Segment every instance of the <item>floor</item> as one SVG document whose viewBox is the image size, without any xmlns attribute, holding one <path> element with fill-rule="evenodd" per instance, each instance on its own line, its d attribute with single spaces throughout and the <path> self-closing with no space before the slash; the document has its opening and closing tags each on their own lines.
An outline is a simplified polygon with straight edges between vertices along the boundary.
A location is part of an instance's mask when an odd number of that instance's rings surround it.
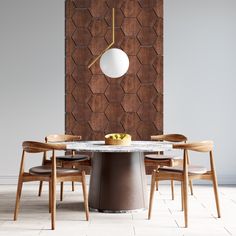
<svg viewBox="0 0 236 236">
<path fill-rule="evenodd" d="M 194 196 L 189 196 L 189 228 L 183 228 L 184 223 L 183 212 L 181 212 L 180 190 L 179 186 L 176 186 L 175 197 L 174 201 L 170 199 L 170 189 L 169 185 L 161 185 L 155 195 L 155 201 L 151 220 L 147 220 L 147 211 L 135 213 L 119 214 L 110 214 L 91 212 L 89 222 L 85 221 L 85 214 L 83 208 L 81 186 L 77 184 L 75 192 L 71 192 L 70 185 L 65 186 L 64 202 L 57 201 L 57 210 L 56 231 L 50 230 L 50 217 L 48 210 L 47 186 L 45 186 L 42 197 L 37 197 L 37 185 L 32 185 L 24 184 L 22 198 L 18 222 L 12 221 L 16 187 L 15 185 L 0 185 L 0 235 L 32 236 L 37 235 L 44 236 L 48 235 L 89 236 L 93 235 L 100 236 L 127 236 L 186 235 L 211 235 L 217 236 L 236 235 L 236 186 L 220 186 L 220 199 L 222 215 L 221 219 L 216 218 L 216 212 L 212 186 L 194 186 Z"/>
</svg>

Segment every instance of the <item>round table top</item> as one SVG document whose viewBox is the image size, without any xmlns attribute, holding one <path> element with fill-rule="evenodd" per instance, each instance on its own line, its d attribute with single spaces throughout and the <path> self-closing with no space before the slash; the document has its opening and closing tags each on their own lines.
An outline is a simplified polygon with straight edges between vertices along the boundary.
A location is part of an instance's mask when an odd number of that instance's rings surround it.
<svg viewBox="0 0 236 236">
<path fill-rule="evenodd" d="M 133 141 L 132 140 L 131 145 L 126 146 L 116 145 L 105 145 L 105 141 L 78 141 L 74 142 L 67 142 L 66 144 L 66 148 L 70 150 L 73 149 L 73 150 L 77 150 L 80 152 L 150 152 L 167 151 L 172 150 L 172 144 L 167 142 L 149 141 Z"/>
</svg>

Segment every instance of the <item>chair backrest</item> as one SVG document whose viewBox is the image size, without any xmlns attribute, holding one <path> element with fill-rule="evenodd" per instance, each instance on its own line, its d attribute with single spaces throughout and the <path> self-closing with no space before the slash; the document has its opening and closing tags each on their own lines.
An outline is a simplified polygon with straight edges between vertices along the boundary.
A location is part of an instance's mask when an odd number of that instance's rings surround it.
<svg viewBox="0 0 236 236">
<path fill-rule="evenodd" d="M 188 150 L 199 152 L 209 152 L 213 150 L 213 141 L 209 140 L 205 141 L 204 141 L 189 143 L 173 144 L 173 148 L 175 149 L 179 149 Z"/>
<path fill-rule="evenodd" d="M 66 149 L 66 145 L 64 144 L 51 144 L 39 142 L 31 141 L 24 141 L 22 145 L 23 149 L 23 151 L 30 153 L 37 153 L 49 151 L 58 150 L 64 150 Z"/>
<path fill-rule="evenodd" d="M 52 134 L 54 135 L 49 135 L 45 137 L 45 141 L 46 143 L 61 142 L 77 141 L 78 141 L 82 139 L 82 137 L 80 136 L 75 135 L 57 134 Z"/>
<path fill-rule="evenodd" d="M 151 138 L 152 141 L 161 141 L 176 142 L 185 142 L 187 141 L 187 137 L 181 134 L 165 134 L 161 135 L 152 135 Z"/>
</svg>

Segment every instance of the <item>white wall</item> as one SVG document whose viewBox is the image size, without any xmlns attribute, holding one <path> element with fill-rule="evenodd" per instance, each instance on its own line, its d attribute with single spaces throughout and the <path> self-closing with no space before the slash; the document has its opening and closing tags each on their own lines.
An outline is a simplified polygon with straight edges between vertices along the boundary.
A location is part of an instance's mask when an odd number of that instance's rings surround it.
<svg viewBox="0 0 236 236">
<path fill-rule="evenodd" d="M 21 142 L 28 139 L 35 140 L 44 140 L 44 135 L 56 132 L 64 132 L 64 0 L 0 0 L 0 114 L 0 147 L 1 151 L 0 178 L 0 183 L 16 182 L 14 177 L 18 175 L 19 163 L 21 156 Z"/>
<path fill-rule="evenodd" d="M 236 183 L 236 165 L 234 152 L 236 125 L 236 112 L 234 108 L 236 83 L 236 0 L 164 0 L 165 16 L 164 50 L 165 54 L 164 58 L 165 98 L 164 102 L 165 112 L 164 122 L 165 132 L 180 132 L 186 134 L 191 140 L 213 139 L 216 145 L 215 154 L 217 171 L 220 183 Z M 13 183 L 18 173 L 21 148 L 21 142 L 26 139 L 42 140 L 46 134 L 64 132 L 64 0 L 0 0 L 0 101 L 1 115 L 0 124 L 1 136 L 0 140 L 1 148 L 0 183 Z"/>
<path fill-rule="evenodd" d="M 236 156 L 235 152 L 236 140 L 235 136 L 236 130 L 236 63 L 236 0 L 164 0 L 165 4 L 165 13 L 164 20 L 165 26 L 164 39 L 164 66 L 165 90 L 164 126 L 166 132 L 181 132 L 186 134 L 191 140 L 212 139 L 215 141 L 215 151 L 216 167 L 220 183 L 236 183 Z"/>
</svg>

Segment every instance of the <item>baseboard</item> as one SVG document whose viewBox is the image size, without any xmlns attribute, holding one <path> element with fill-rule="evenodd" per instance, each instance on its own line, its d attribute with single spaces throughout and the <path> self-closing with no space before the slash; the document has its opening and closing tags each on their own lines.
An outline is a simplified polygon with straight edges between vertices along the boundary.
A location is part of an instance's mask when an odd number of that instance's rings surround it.
<svg viewBox="0 0 236 236">
<path fill-rule="evenodd" d="M 219 175 L 218 178 L 218 184 L 221 185 L 236 185 L 236 175 Z M 7 184 L 5 185 L 12 184 L 17 184 L 18 177 L 16 176 L 0 176 L 0 184 L 2 185 Z M 200 185 L 205 185 L 210 183 L 211 182 L 199 180 L 197 180 L 193 182 Z M 147 176 L 147 183 L 150 184 L 151 180 L 151 175 Z M 159 184 L 170 184 L 166 181 L 161 181 L 163 182 Z M 89 183 L 89 176 L 86 176 L 86 182 Z"/>
</svg>

